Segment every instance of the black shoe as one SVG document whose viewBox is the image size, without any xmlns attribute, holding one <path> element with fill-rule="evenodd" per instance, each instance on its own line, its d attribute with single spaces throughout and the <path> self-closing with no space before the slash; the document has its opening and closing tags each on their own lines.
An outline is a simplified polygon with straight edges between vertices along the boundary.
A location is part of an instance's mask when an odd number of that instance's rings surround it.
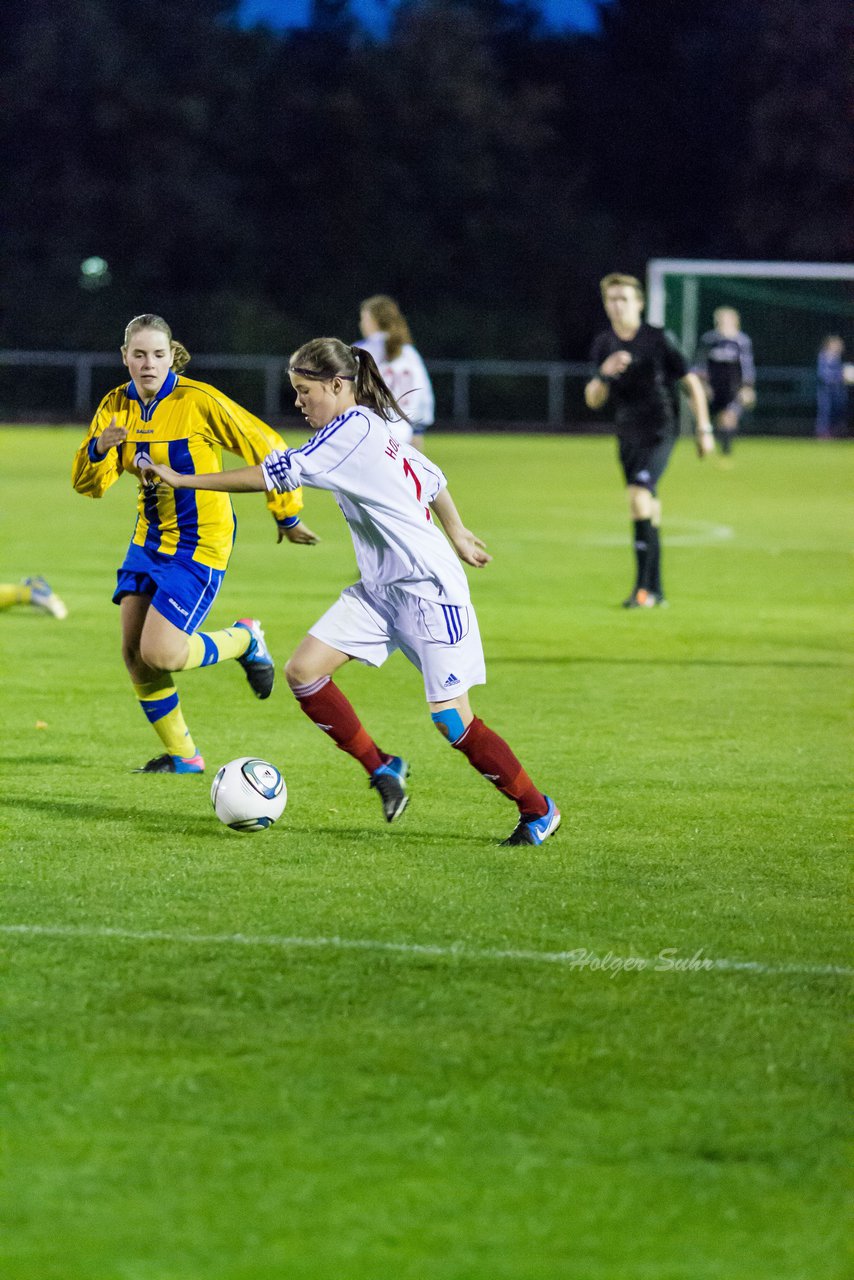
<svg viewBox="0 0 854 1280">
<path fill-rule="evenodd" d="M 152 759 L 143 766 L 131 772 L 138 773 L 178 773 L 182 774 L 197 773 L 203 773 L 205 768 L 204 759 L 198 754 L 191 758 L 184 758 L 177 756 L 173 756 L 167 753 Z"/>
<path fill-rule="evenodd" d="M 626 609 L 645 608 L 651 608 L 660 602 L 660 598 L 653 592 L 642 588 L 638 588 L 625 600 L 622 603 L 622 607 Z"/>
<path fill-rule="evenodd" d="M 508 838 L 500 842 L 502 846 L 540 845 L 558 829 L 561 821 L 561 815 L 552 798 L 545 796 L 548 806 L 546 814 L 539 817 L 521 815 L 515 828 Z"/>
<path fill-rule="evenodd" d="M 405 779 L 409 771 L 409 765 L 399 757 L 393 757 L 371 775 L 370 787 L 376 789 L 380 796 L 386 821 L 391 823 L 401 816 L 410 800 L 406 790 Z"/>
<path fill-rule="evenodd" d="M 234 625 L 249 631 L 251 639 L 248 649 L 237 660 L 245 672 L 250 686 L 258 698 L 263 700 L 269 697 L 273 688 L 275 677 L 275 670 L 272 656 L 266 645 L 263 631 L 257 619 L 239 619 Z"/>
</svg>

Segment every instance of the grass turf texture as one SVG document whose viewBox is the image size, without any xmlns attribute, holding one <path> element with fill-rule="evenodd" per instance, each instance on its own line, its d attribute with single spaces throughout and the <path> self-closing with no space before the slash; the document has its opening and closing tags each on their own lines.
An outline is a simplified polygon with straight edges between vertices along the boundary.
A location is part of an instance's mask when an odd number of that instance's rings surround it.
<svg viewBox="0 0 854 1280">
<path fill-rule="evenodd" d="M 132 521 L 133 485 L 125 479 L 98 505 L 71 492 L 67 473 L 80 431 L 3 429 L 4 579 L 44 572 L 71 608 L 63 624 L 20 607 L 3 614 L 5 925 L 59 927 L 59 934 L 1 934 L 6 951 L 6 1167 L 2 1263 L 9 1280 L 558 1280 L 828 1280 L 842 1276 L 842 1035 L 845 944 L 841 823 L 847 768 L 843 540 L 851 449 L 808 442 L 743 441 L 729 470 L 680 446 L 663 485 L 668 611 L 621 611 L 631 574 L 628 527 L 610 440 L 439 436 L 429 442 L 467 519 L 497 558 L 472 580 L 491 682 L 473 700 L 564 810 L 562 831 L 542 849 L 499 849 L 515 813 L 430 726 L 417 674 L 398 654 L 380 674 L 353 666 L 339 680 L 382 746 L 413 761 L 412 804 L 399 825 L 387 828 L 364 775 L 301 716 L 283 686 L 258 704 L 236 664 L 177 677 L 188 720 L 209 766 L 204 778 L 131 775 L 159 746 L 136 706 L 119 657 L 118 612 L 108 601 Z M 349 536 L 329 495 L 308 494 L 306 519 L 324 538 L 319 548 L 278 546 L 260 497 L 238 496 L 238 548 L 209 625 L 260 616 L 278 663 L 354 574 Z M 252 752 L 278 763 L 289 782 L 289 808 L 270 833 L 237 837 L 215 822 L 207 795 L 216 766 Z M 664 971 L 660 952 L 757 964 L 758 968 Z M 557 956 L 579 947 L 590 957 L 643 957 L 642 970 L 611 972 Z"/>
</svg>

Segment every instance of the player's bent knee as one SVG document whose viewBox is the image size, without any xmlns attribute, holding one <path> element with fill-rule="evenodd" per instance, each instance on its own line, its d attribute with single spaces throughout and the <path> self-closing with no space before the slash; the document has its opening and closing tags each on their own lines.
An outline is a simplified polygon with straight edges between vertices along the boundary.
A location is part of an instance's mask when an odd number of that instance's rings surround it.
<svg viewBox="0 0 854 1280">
<path fill-rule="evenodd" d="M 129 671 L 133 672 L 144 666 L 138 645 L 129 646 L 129 645 L 122 646 L 122 659 L 126 667 Z"/>
<path fill-rule="evenodd" d="M 306 665 L 302 665 L 292 657 L 285 663 L 284 674 L 288 685 L 292 692 L 305 689 L 315 685 L 320 681 L 324 683 L 330 679 L 329 673 L 314 669 Z"/>
<path fill-rule="evenodd" d="M 448 708 L 441 711 L 431 713 L 431 718 L 439 731 L 453 746 L 461 738 L 466 728 L 459 710 L 455 708 Z"/>
<path fill-rule="evenodd" d="M 650 518 L 653 506 L 656 501 L 656 497 L 650 488 L 642 485 L 629 485 L 628 490 L 628 500 L 630 515 L 633 520 Z"/>
<path fill-rule="evenodd" d="M 292 689 L 309 682 L 311 678 L 310 673 L 306 673 L 294 660 L 293 657 L 287 660 L 283 670 L 287 683 Z"/>
<path fill-rule="evenodd" d="M 144 641 L 140 648 L 139 655 L 146 667 L 158 671 L 177 671 L 182 669 L 187 657 L 186 645 L 183 654 L 175 650 L 154 644 L 148 645 Z"/>
</svg>

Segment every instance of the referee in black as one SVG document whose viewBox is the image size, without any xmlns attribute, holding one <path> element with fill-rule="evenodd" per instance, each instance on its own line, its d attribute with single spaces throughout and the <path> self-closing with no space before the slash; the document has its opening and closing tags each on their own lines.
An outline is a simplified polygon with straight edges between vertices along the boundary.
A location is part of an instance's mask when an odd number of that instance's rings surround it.
<svg viewBox="0 0 854 1280">
<path fill-rule="evenodd" d="M 590 352 L 595 374 L 585 386 L 585 404 L 594 411 L 612 403 L 621 465 L 624 474 L 633 526 L 633 541 L 636 559 L 636 585 L 622 605 L 626 608 L 647 608 L 665 604 L 661 575 L 660 503 L 656 487 L 664 472 L 679 431 L 677 386 L 686 392 L 696 426 L 697 451 L 701 459 L 715 450 L 706 395 L 698 375 L 688 372 L 684 358 L 672 335 L 641 320 L 645 296 L 640 282 L 633 276 L 612 272 L 599 283 L 610 327 L 595 338 Z"/>
</svg>

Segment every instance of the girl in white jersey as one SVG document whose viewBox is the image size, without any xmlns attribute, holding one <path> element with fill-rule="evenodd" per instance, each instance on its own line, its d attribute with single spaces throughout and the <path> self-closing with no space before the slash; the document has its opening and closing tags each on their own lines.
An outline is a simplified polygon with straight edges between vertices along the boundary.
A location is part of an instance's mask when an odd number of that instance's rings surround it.
<svg viewBox="0 0 854 1280">
<path fill-rule="evenodd" d="M 484 658 L 466 577 L 457 558 L 479 569 L 491 560 L 482 541 L 463 525 L 440 469 L 415 449 L 401 444 L 392 432 L 403 414 L 368 351 L 325 337 L 305 344 L 291 357 L 289 372 L 298 405 L 315 433 L 304 447 L 270 453 L 261 465 L 212 475 L 184 475 L 159 464 L 148 472 L 176 488 L 287 492 L 304 485 L 333 491 L 351 531 L 361 580 L 343 591 L 337 602 L 312 626 L 286 665 L 286 678 L 303 711 L 341 748 L 360 762 L 380 795 L 386 820 L 393 823 L 407 808 L 407 762 L 378 748 L 331 676 L 352 658 L 377 667 L 397 648 L 421 671 L 432 719 L 443 736 L 519 808 L 519 821 L 504 845 L 539 845 L 559 828 L 560 814 L 554 802 L 538 789 L 504 740 L 473 715 L 467 690 L 485 680 Z M 436 516 L 448 539 L 433 522 Z"/>
<path fill-rule="evenodd" d="M 382 378 L 395 400 L 402 406 L 405 416 L 393 422 L 394 434 L 402 444 L 414 443 L 419 449 L 423 447 L 424 432 L 433 424 L 435 404 L 433 387 L 423 359 L 413 344 L 408 324 L 396 301 L 386 295 L 375 295 L 362 302 L 360 309 L 360 330 L 363 338 L 356 345 L 368 350 L 375 359 Z"/>
</svg>

